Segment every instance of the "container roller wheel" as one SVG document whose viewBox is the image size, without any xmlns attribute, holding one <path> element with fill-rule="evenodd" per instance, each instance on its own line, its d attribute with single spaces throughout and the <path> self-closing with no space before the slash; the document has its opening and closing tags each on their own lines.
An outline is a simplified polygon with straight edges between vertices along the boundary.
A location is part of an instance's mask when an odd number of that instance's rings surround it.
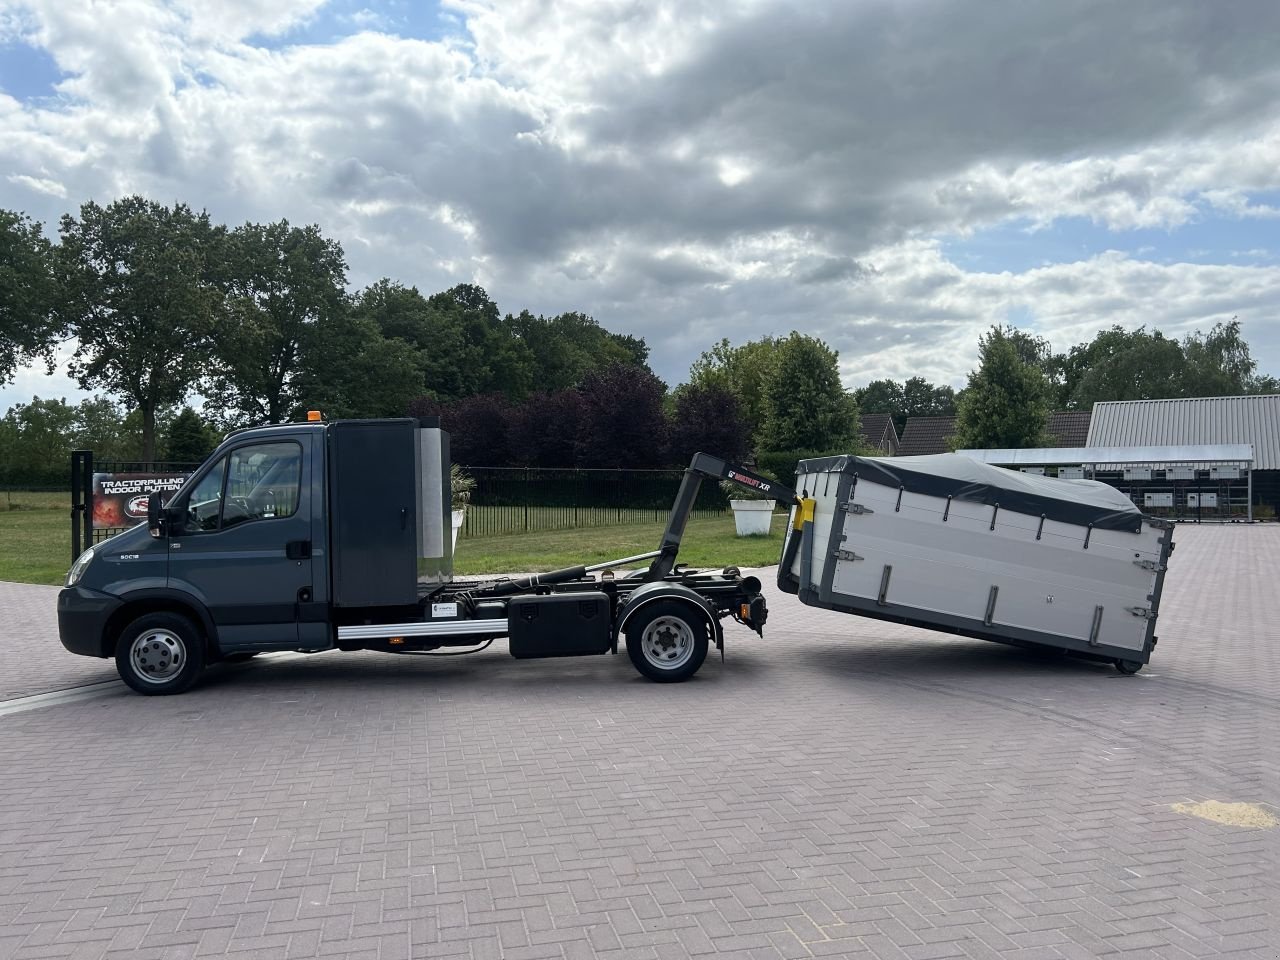
<svg viewBox="0 0 1280 960">
<path fill-rule="evenodd" d="M 1123 675 L 1130 676 L 1138 673 L 1144 665 L 1141 661 L 1118 659 L 1114 661 L 1114 665 L 1118 672 Z"/>
</svg>

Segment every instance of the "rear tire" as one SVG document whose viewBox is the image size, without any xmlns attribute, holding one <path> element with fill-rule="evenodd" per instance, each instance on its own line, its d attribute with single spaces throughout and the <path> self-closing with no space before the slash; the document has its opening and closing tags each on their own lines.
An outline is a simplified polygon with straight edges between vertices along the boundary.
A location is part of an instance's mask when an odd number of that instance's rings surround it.
<svg viewBox="0 0 1280 960">
<path fill-rule="evenodd" d="M 196 625 L 185 616 L 167 611 L 143 615 L 130 623 L 119 636 L 116 646 L 116 666 L 121 679 L 136 692 L 146 695 L 170 695 L 184 692 L 196 682 L 204 666 L 204 639 Z"/>
<path fill-rule="evenodd" d="M 638 671 L 648 679 L 658 682 L 681 682 L 694 675 L 705 660 L 709 646 L 710 623 L 705 612 L 690 603 L 673 599 L 655 601 L 642 607 L 626 624 L 626 644 L 629 657 Z"/>
</svg>

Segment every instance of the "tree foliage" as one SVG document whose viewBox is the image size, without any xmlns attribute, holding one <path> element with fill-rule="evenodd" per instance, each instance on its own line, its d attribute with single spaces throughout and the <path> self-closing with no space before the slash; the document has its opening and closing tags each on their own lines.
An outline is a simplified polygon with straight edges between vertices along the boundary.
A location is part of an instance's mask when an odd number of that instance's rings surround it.
<svg viewBox="0 0 1280 960">
<path fill-rule="evenodd" d="M 897 431 L 901 434 L 908 418 L 922 416 L 954 416 L 956 405 L 956 393 L 950 385 L 935 385 L 921 377 L 912 377 L 901 384 L 891 379 L 875 380 L 854 393 L 861 413 L 884 413 L 893 417 Z"/>
<path fill-rule="evenodd" d="M 35 396 L 29 404 L 19 404 L 9 409 L 0 423 L 0 483 L 45 486 L 67 484 L 70 473 L 70 455 L 77 425 L 77 410 L 63 399 L 42 399 Z"/>
<path fill-rule="evenodd" d="M 676 393 L 669 437 L 669 460 L 676 464 L 687 464 L 695 453 L 703 451 L 737 462 L 746 459 L 750 451 L 749 430 L 735 395 L 725 387 L 712 384 L 692 385 L 681 387 Z"/>
<path fill-rule="evenodd" d="M 321 410 L 329 418 L 346 418 L 402 416 L 413 398 L 421 393 L 422 376 L 421 357 L 412 347 L 399 339 L 384 337 L 372 321 L 345 311 L 319 320 L 310 334 L 292 389 L 293 404 L 288 413 L 294 419 L 302 418 L 309 409 Z"/>
<path fill-rule="evenodd" d="M 979 367 L 970 373 L 967 387 L 958 405 L 956 430 L 952 438 L 953 449 L 988 448 L 1017 448 L 1043 446 L 1048 443 L 1046 428 L 1050 405 L 1049 384 L 1042 368 L 1028 359 L 1005 328 L 993 326 L 979 341 Z"/>
<path fill-rule="evenodd" d="M 839 375 L 837 353 L 820 340 L 793 331 L 788 338 L 776 342 L 775 357 L 764 385 L 764 418 L 758 438 L 759 447 L 766 450 L 825 449 L 855 450 L 859 434 L 859 413 L 855 398 L 844 390 Z"/>
<path fill-rule="evenodd" d="M 165 445 L 165 459 L 178 463 L 199 463 L 204 461 L 217 445 L 219 436 L 191 407 L 184 407 L 169 425 Z"/>
<path fill-rule="evenodd" d="M 740 411 L 747 425 L 753 445 L 758 446 L 766 414 L 765 389 L 775 362 L 780 341 L 769 336 L 734 347 L 725 338 L 701 354 L 691 367 L 689 381 L 690 386 L 714 386 L 727 390 L 737 399 Z"/>
<path fill-rule="evenodd" d="M 442 412 L 442 425 L 450 431 L 452 458 L 457 463 L 474 466 L 506 466 L 510 462 L 509 449 L 509 436 L 511 417 L 511 402 L 499 392 L 465 397 L 444 408 Z"/>
<path fill-rule="evenodd" d="M 1264 392 L 1276 382 L 1271 378 L 1255 376 L 1256 365 L 1237 319 L 1217 324 L 1205 335 L 1198 330 L 1179 341 L 1165 336 L 1161 331 L 1142 327 L 1130 331 L 1116 325 L 1098 333 L 1093 340 L 1072 347 L 1056 361 L 1061 374 L 1055 399 L 1062 408 L 1092 409 L 1093 404 L 1104 401 L 1235 395 Z"/>
<path fill-rule="evenodd" d="M 197 214 L 181 203 L 169 208 L 135 195 L 102 207 L 92 201 L 81 205 L 79 217 L 63 216 L 60 228 L 61 242 L 56 259 L 64 291 L 68 322 L 78 344 L 69 368 L 83 389 L 103 388 L 142 412 L 144 459 L 154 459 L 156 448 L 156 412 L 163 406 L 183 402 L 209 366 L 213 322 L 222 296 L 216 284 L 221 229 L 213 226 L 206 212 Z"/>
<path fill-rule="evenodd" d="M 576 386 L 590 370 L 616 363 L 646 368 L 648 349 L 643 339 L 612 333 L 604 329 L 591 317 L 577 312 L 564 313 L 551 317 L 535 316 L 526 310 L 513 317 L 508 315 L 506 321 L 512 333 L 523 345 L 530 362 L 529 381 L 544 391 L 557 391 Z"/>
<path fill-rule="evenodd" d="M 580 423 L 576 445 L 576 461 L 579 466 L 602 468 L 651 468 L 665 462 L 666 420 L 664 413 L 665 385 L 651 372 L 628 363 L 616 363 L 590 371 L 584 378 L 579 388 L 581 398 Z"/>
<path fill-rule="evenodd" d="M 52 246 L 44 236 L 42 225 L 20 213 L 0 209 L 0 385 L 11 381 L 17 367 L 39 356 L 50 357 L 51 346 L 57 336 L 58 326 L 56 319 L 58 290 L 53 264 Z"/>
<path fill-rule="evenodd" d="M 581 429 L 582 417 L 582 396 L 576 387 L 552 392 L 535 392 L 512 411 L 508 441 L 512 465 L 535 467 L 573 467 L 577 462 L 577 438 Z"/>
<path fill-rule="evenodd" d="M 333 354 L 328 338 L 348 332 L 344 329 L 346 263 L 339 243 L 325 238 L 317 226 L 295 227 L 284 220 L 267 225 L 246 223 L 229 234 L 222 249 L 221 275 L 225 298 L 210 353 L 212 362 L 202 385 L 210 408 L 232 424 L 277 423 L 286 420 L 298 407 L 298 382 L 309 367 L 314 379 L 324 379 L 318 354 Z"/>
</svg>

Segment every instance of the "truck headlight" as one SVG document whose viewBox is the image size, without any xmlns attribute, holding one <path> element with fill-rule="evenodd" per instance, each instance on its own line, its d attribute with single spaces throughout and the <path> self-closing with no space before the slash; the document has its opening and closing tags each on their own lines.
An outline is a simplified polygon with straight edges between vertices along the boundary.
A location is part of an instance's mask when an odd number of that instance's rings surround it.
<svg viewBox="0 0 1280 960">
<path fill-rule="evenodd" d="M 80 580 L 93 558 L 95 551 L 95 546 L 90 546 L 76 559 L 69 572 L 66 579 L 66 587 L 72 587 Z"/>
</svg>

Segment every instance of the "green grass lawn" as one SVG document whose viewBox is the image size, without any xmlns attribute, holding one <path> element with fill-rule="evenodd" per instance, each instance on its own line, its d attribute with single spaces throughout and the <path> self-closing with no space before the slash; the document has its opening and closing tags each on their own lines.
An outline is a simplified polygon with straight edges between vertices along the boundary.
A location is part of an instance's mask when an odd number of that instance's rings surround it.
<svg viewBox="0 0 1280 960">
<path fill-rule="evenodd" d="M 517 572 L 540 572 L 578 564 L 593 564 L 657 549 L 666 521 L 491 536 L 459 540 L 454 569 L 459 576 Z M 70 564 L 70 539 L 69 498 L 66 494 L 0 493 L 0 580 L 60 585 Z M 729 565 L 748 567 L 777 563 L 781 548 L 786 516 L 775 516 L 771 535 L 764 537 L 736 538 L 731 514 L 689 520 L 678 560 L 692 567 L 717 568 Z"/>
<path fill-rule="evenodd" d="M 34 583 L 61 584 L 71 563 L 70 526 L 70 500 L 67 494 L 19 493 L 0 492 L 0 580 Z"/>
</svg>

